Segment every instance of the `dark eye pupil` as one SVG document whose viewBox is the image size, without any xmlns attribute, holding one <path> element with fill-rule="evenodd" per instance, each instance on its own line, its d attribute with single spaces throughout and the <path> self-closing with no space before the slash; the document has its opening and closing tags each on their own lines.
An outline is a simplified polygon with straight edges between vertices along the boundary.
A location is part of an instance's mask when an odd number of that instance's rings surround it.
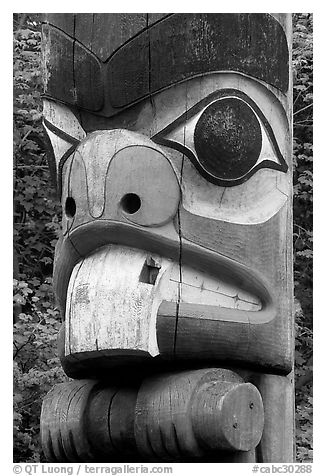
<svg viewBox="0 0 326 476">
<path fill-rule="evenodd" d="M 246 174 L 256 163 L 260 155 L 262 144 L 262 139 L 261 128 L 258 120 L 252 109 L 244 102 L 236 98 L 224 98 L 208 106 L 199 119 L 195 128 L 194 137 L 194 143 L 196 152 L 201 165 L 210 173 L 218 178 L 231 180 L 239 178 Z"/>
</svg>

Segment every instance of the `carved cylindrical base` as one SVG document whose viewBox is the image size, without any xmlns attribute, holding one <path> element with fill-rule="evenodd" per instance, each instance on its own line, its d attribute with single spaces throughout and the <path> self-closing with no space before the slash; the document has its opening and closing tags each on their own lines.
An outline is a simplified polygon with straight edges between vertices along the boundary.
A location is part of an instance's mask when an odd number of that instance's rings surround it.
<svg viewBox="0 0 326 476">
<path fill-rule="evenodd" d="M 114 386 L 106 387 L 97 381 L 87 380 L 77 380 L 57 385 L 48 393 L 43 402 L 41 416 L 41 438 L 43 450 L 48 462 L 82 462 L 109 461 L 123 454 L 125 458 L 136 453 L 136 447 L 133 433 L 134 419 L 134 410 L 136 403 L 137 389 L 118 389 Z"/>
<path fill-rule="evenodd" d="M 264 422 L 264 416 L 262 400 L 258 391 L 252 384 L 246 383 L 235 373 L 225 369 L 202 369 L 151 378 L 144 382 L 140 389 L 137 400 L 135 426 L 135 432 L 137 445 L 141 453 L 148 458 L 168 460 L 196 457 L 201 457 L 208 453 L 221 450 L 236 451 L 248 451 L 256 447 L 262 435 Z"/>
<path fill-rule="evenodd" d="M 203 446 L 213 450 L 222 449 L 236 451 L 248 451 L 256 447 L 261 438 L 264 424 L 264 416 L 261 396 L 258 391 L 252 384 L 248 383 L 212 382 L 212 383 L 201 386 L 195 394 L 192 409 L 192 418 L 194 431 L 196 436 Z"/>
<path fill-rule="evenodd" d="M 45 398 L 42 406 L 40 431 L 43 450 L 46 460 L 50 462 L 64 462 L 93 461 L 96 456 L 87 437 L 89 430 L 87 426 L 87 414 L 89 398 L 97 383 L 96 381 L 80 380 L 59 384 L 52 388 Z"/>
<path fill-rule="evenodd" d="M 142 458 L 143 461 L 184 461 L 208 457 L 226 451 L 232 454 L 247 452 L 254 449 L 261 439 L 264 423 L 264 415 L 261 397 L 256 387 L 249 383 L 245 383 L 241 377 L 232 371 L 223 369 L 202 369 L 168 374 L 163 374 L 145 379 L 139 388 L 121 388 L 90 380 L 75 381 L 57 385 L 48 394 L 43 403 L 41 418 L 41 438 L 46 460 L 60 462 L 117 461 Z"/>
</svg>

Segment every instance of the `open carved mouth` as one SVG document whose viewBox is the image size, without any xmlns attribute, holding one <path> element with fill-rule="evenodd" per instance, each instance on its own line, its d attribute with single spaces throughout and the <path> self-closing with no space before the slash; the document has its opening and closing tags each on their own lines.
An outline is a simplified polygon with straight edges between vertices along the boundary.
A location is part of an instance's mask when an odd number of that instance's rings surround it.
<svg viewBox="0 0 326 476">
<path fill-rule="evenodd" d="M 65 344 L 65 357 L 81 360 L 96 358 L 107 360 L 108 366 L 119 364 L 119 358 L 123 361 L 136 361 L 141 357 L 154 357 L 162 355 L 162 327 L 159 323 L 162 308 L 168 308 L 169 319 L 175 323 L 175 334 L 177 335 L 178 319 L 184 309 L 195 308 L 196 320 L 201 321 L 197 331 L 197 336 L 204 332 L 208 315 L 208 322 L 231 323 L 241 326 L 249 325 L 250 316 L 254 316 L 255 320 L 266 319 L 266 297 L 256 292 L 250 292 L 237 284 L 233 283 L 218 270 L 212 275 L 174 261 L 143 250 L 119 245 L 109 244 L 98 249 L 77 263 L 71 275 L 67 294 Z M 186 320 L 192 320 L 191 314 Z"/>
</svg>

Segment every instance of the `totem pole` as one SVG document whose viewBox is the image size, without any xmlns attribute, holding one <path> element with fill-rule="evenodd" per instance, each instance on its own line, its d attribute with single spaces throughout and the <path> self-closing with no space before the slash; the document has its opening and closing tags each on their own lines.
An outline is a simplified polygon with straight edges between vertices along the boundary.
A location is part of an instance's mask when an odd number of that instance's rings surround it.
<svg viewBox="0 0 326 476">
<path fill-rule="evenodd" d="M 55 294 L 64 320 L 57 340 L 62 366 L 71 380 L 53 387 L 43 402 L 41 421 L 42 444 L 47 461 L 66 462 L 154 461 L 293 462 L 293 362 L 291 188 L 291 14 L 45 14 L 43 29 L 44 92 L 44 127 L 49 139 L 50 163 L 62 205 L 62 236 L 56 247 L 54 277 Z"/>
</svg>

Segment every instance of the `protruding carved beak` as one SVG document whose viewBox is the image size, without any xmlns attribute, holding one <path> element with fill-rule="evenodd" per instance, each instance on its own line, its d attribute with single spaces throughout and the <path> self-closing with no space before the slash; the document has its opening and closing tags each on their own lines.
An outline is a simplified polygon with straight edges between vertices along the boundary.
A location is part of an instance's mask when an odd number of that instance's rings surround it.
<svg viewBox="0 0 326 476">
<path fill-rule="evenodd" d="M 249 347 L 249 328 L 251 324 L 268 323 L 275 315 L 273 300 L 264 279 L 245 266 L 218 253 L 187 241 L 182 237 L 178 217 L 180 189 L 176 173 L 166 156 L 157 148 L 150 146 L 150 141 L 137 134 L 117 130 L 94 133 L 81 143 L 71 161 L 69 182 L 66 186 L 66 232 L 60 247 L 55 268 L 56 292 L 66 317 L 65 344 L 61 351 L 62 359 L 72 368 L 86 361 L 89 369 L 96 363 L 105 368 L 159 357 L 168 360 L 179 358 L 202 359 L 207 355 L 206 348 L 214 358 L 232 358 L 245 353 Z M 75 207 L 67 209 L 69 198 L 75 202 Z M 189 346 L 184 343 L 190 331 Z M 209 335 L 215 335 L 211 343 Z M 194 338 L 198 345 L 191 344 Z"/>
</svg>

